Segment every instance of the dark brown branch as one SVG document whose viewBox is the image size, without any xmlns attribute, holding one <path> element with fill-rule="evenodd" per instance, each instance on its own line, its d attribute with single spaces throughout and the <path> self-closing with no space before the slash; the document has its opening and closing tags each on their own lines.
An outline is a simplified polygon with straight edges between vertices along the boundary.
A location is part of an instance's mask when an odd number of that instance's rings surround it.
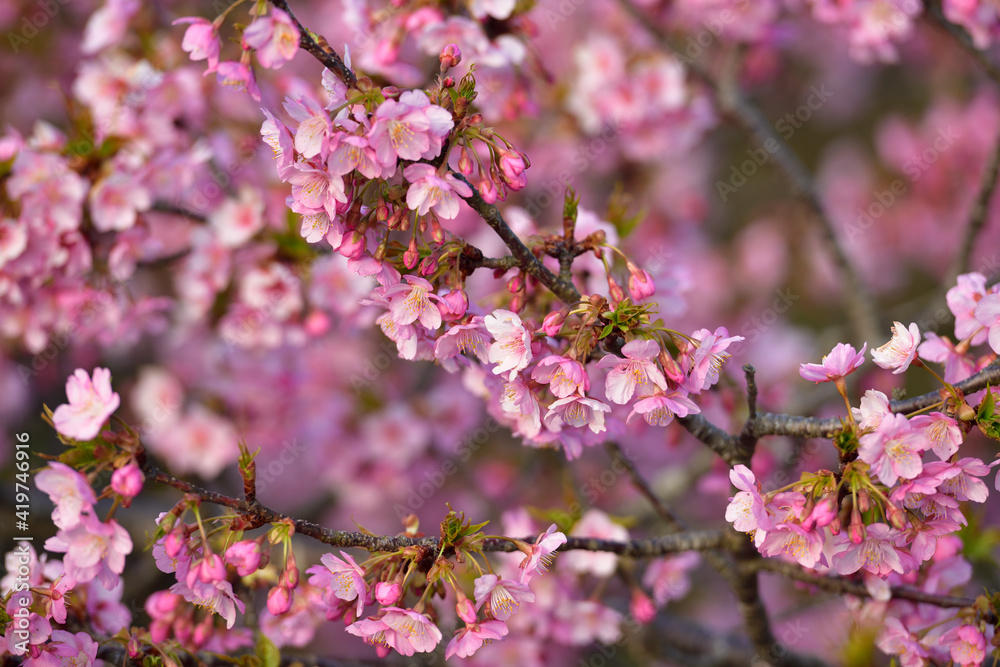
<svg viewBox="0 0 1000 667">
<path fill-rule="evenodd" d="M 572 305 L 580 301 L 580 294 L 572 283 L 562 279 L 547 268 L 541 262 L 505 222 L 498 208 L 493 204 L 487 203 L 472 184 L 462 174 L 452 171 L 453 175 L 471 188 L 472 196 L 462 198 L 498 235 L 516 259 L 521 269 L 544 285 L 564 303 Z"/>
<path fill-rule="evenodd" d="M 812 212 L 835 261 L 846 281 L 844 292 L 847 312 L 857 336 L 864 341 L 878 340 L 880 329 L 875 303 L 838 240 L 834 225 L 824 207 L 810 171 L 765 116 L 760 109 L 747 99 L 737 85 L 734 76 L 722 82 L 698 62 L 685 62 L 686 67 L 707 86 L 714 96 L 718 107 L 735 119 L 739 126 L 762 146 L 775 156 L 776 161 Z M 681 51 L 673 45 L 667 33 L 652 22 L 629 0 L 619 0 L 620 5 L 653 36 L 662 48 L 678 55 Z"/>
<path fill-rule="evenodd" d="M 322 44 L 313 37 L 313 33 L 301 24 L 290 8 L 286 0 L 271 0 L 272 4 L 287 13 L 300 32 L 300 47 L 312 55 L 331 71 L 350 88 L 357 86 L 357 79 L 353 71 L 349 68 L 335 51 L 325 44 L 325 39 Z"/>
<path fill-rule="evenodd" d="M 757 418 L 757 402 L 758 390 L 755 380 L 755 368 L 749 364 L 743 366 L 747 385 L 748 418 L 736 441 L 737 456 L 744 465 L 748 465 L 753 455 L 758 439 L 754 431 Z"/>
<path fill-rule="evenodd" d="M 154 467 L 142 456 L 137 457 L 147 479 L 171 486 L 186 493 L 194 495 L 203 501 L 232 509 L 253 529 L 271 523 L 291 521 L 297 533 L 340 548 L 362 548 L 372 552 L 392 552 L 408 547 L 426 547 L 430 553 L 436 551 L 440 543 L 437 537 L 410 538 L 397 536 L 376 536 L 358 532 L 349 532 L 334 530 L 269 509 L 258 502 L 248 503 L 243 500 L 208 490 L 172 476 Z M 650 557 L 693 550 L 717 549 L 722 545 L 726 533 L 718 531 L 699 531 L 623 542 L 593 538 L 570 537 L 559 551 L 575 550 L 604 551 L 637 558 Z M 483 550 L 493 552 L 511 552 L 517 550 L 516 546 L 506 539 L 490 538 L 484 541 Z M 534 542 L 535 537 L 517 538 L 529 543 Z"/>
<path fill-rule="evenodd" d="M 676 421 L 679 423 L 695 437 L 719 455 L 725 462 L 731 466 L 738 464 L 737 455 L 737 438 L 733 436 L 716 426 L 700 414 L 695 414 L 684 417 L 677 417 Z"/>
<path fill-rule="evenodd" d="M 945 280 L 945 284 L 955 284 L 958 275 L 968 272 L 971 262 L 974 243 L 985 223 L 991 201 L 997 185 L 998 177 L 1000 173 L 1000 134 L 998 134 L 994 148 L 982 176 L 978 194 L 971 210 L 968 221 L 965 226 L 958 250 Z"/>
<path fill-rule="evenodd" d="M 933 23 L 943 30 L 958 43 L 961 48 L 968 53 L 994 82 L 1000 84 L 1000 68 L 988 58 L 984 52 L 977 48 L 968 32 L 962 27 L 951 22 L 944 16 L 940 0 L 927 0 L 925 4 L 926 14 Z"/>
<path fill-rule="evenodd" d="M 811 584 L 824 591 L 839 594 L 848 594 L 860 597 L 871 598 L 870 594 L 863 583 L 838 577 L 832 577 L 809 572 L 797 564 L 775 559 L 762 559 L 749 563 L 749 567 L 759 571 L 770 571 L 794 580 Z M 945 608 L 964 608 L 974 604 L 975 598 L 950 596 L 929 593 L 913 588 L 897 586 L 892 588 L 892 599 L 903 600 L 934 605 Z"/>
</svg>

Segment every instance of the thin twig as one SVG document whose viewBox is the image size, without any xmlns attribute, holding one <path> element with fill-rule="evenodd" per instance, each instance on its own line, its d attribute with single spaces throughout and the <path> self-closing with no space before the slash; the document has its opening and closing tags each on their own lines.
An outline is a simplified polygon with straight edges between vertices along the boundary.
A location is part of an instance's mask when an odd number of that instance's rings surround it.
<svg viewBox="0 0 1000 667">
<path fill-rule="evenodd" d="M 329 47 L 325 48 L 314 38 L 312 33 L 299 21 L 290 8 L 286 0 L 271 0 L 272 4 L 287 13 L 300 32 L 300 48 L 307 51 L 340 78 L 349 88 L 356 87 L 357 79 L 353 71 L 349 68 L 335 51 Z"/>
<path fill-rule="evenodd" d="M 986 74 L 996 83 L 1000 85 L 1000 69 L 983 51 L 976 47 L 969 33 L 962 27 L 951 22 L 944 16 L 940 0 L 926 0 L 925 5 L 927 17 L 936 25 L 943 30 L 958 43 L 961 48 L 973 57 Z"/>
<path fill-rule="evenodd" d="M 755 368 L 750 364 L 745 364 L 743 368 L 745 375 L 747 386 L 748 417 L 741 432 L 737 438 L 737 454 L 743 464 L 748 465 L 753 455 L 758 439 L 754 429 L 758 415 L 757 408 L 758 389 L 755 380 Z"/>
<path fill-rule="evenodd" d="M 946 277 L 945 284 L 955 284 L 958 275 L 968 272 L 972 258 L 974 243 L 985 223 L 992 198 L 997 186 L 998 176 L 1000 172 L 1000 133 L 998 134 L 995 145 L 982 176 L 978 194 L 972 208 L 951 268 Z"/>
</svg>

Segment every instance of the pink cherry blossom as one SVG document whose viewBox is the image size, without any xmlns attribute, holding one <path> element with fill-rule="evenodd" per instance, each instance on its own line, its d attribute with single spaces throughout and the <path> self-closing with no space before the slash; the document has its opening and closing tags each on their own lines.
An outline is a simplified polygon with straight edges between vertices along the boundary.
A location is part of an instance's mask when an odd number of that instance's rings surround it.
<svg viewBox="0 0 1000 667">
<path fill-rule="evenodd" d="M 627 284 L 629 294 L 633 301 L 637 302 L 654 296 L 656 289 L 653 277 L 646 271 L 636 267 L 635 270 L 631 270 Z"/>
<path fill-rule="evenodd" d="M 454 125 L 451 114 L 441 107 L 431 104 L 425 93 L 419 90 L 411 90 L 403 93 L 398 100 L 388 99 L 377 108 L 369 135 L 370 144 L 375 148 L 379 162 L 391 173 L 395 171 L 397 158 L 411 161 L 433 158 L 441 153 L 442 139 L 450 132 Z"/>
<path fill-rule="evenodd" d="M 404 170 L 404 176 L 410 183 L 406 198 L 407 207 L 424 216 L 432 208 L 438 216 L 444 219 L 454 219 L 458 214 L 460 206 L 458 197 L 470 197 L 473 193 L 469 186 L 450 173 L 439 174 L 437 169 L 431 165 L 419 163 L 407 166 Z"/>
<path fill-rule="evenodd" d="M 458 365 L 452 360 L 460 354 L 471 353 L 478 358 L 481 363 L 485 364 L 489 362 L 488 355 L 488 349 L 491 343 L 484 326 L 482 316 L 476 316 L 466 324 L 455 325 L 436 339 L 434 355 L 450 373 L 458 369 Z"/>
<path fill-rule="evenodd" d="M 635 339 L 622 347 L 623 358 L 612 355 L 606 355 L 596 364 L 597 368 L 613 368 L 607 375 L 605 389 L 608 399 L 617 404 L 627 404 L 634 395 L 641 397 L 651 395 L 660 390 L 667 390 L 666 379 L 655 361 L 660 352 L 660 346 L 656 341 Z"/>
<path fill-rule="evenodd" d="M 81 52 L 88 55 L 97 53 L 122 41 L 129 27 L 129 23 L 142 5 L 138 0 L 109 0 L 94 13 L 87 22 L 80 47 Z"/>
<path fill-rule="evenodd" d="M 552 524 L 545 533 L 541 534 L 530 548 L 530 554 L 520 563 L 520 583 L 527 584 L 536 573 L 545 573 L 554 559 L 554 553 L 559 546 L 566 543 L 567 539 L 564 534 L 556 530 L 556 524 Z"/>
<path fill-rule="evenodd" d="M 745 340 L 744 336 L 729 336 L 728 330 L 724 327 L 718 327 L 714 332 L 710 332 L 706 329 L 702 329 L 695 332 L 691 336 L 698 344 L 692 353 L 690 349 L 691 364 L 688 378 L 685 382 L 685 389 L 694 394 L 698 393 L 709 388 L 718 382 L 722 365 L 731 355 L 726 350 L 734 343 Z"/>
<path fill-rule="evenodd" d="M 824 356 L 820 364 L 807 363 L 800 365 L 800 375 L 804 379 L 818 383 L 838 380 L 851 373 L 863 364 L 867 347 L 866 342 L 859 353 L 854 347 L 845 343 L 838 343 L 829 354 Z"/>
<path fill-rule="evenodd" d="M 564 424 L 572 427 L 579 428 L 586 426 L 595 434 L 605 431 L 605 413 L 611 412 L 611 407 L 600 401 L 577 394 L 557 400 L 550 404 L 543 421 L 548 428 L 556 432 L 560 431 Z"/>
<path fill-rule="evenodd" d="M 271 69 L 278 69 L 286 62 L 292 60 L 299 47 L 300 33 L 298 29 L 291 20 L 287 13 L 277 8 L 273 8 L 270 16 L 259 16 L 244 30 L 243 39 L 246 45 L 256 50 L 257 58 L 263 67 Z"/>
<path fill-rule="evenodd" d="M 261 97 L 254 72 L 247 63 L 230 61 L 224 61 L 219 63 L 215 70 L 219 83 L 233 88 L 239 91 L 246 91 L 255 101 L 259 102 Z"/>
<path fill-rule="evenodd" d="M 986 465 L 979 459 L 971 457 L 961 459 L 954 463 L 944 461 L 927 464 L 933 474 L 940 474 L 943 480 L 937 489 L 939 493 L 947 494 L 960 501 L 985 502 L 988 496 L 988 489 L 986 485 L 979 477 L 985 476 L 993 465 L 997 465 L 997 460 L 991 465 Z"/>
<path fill-rule="evenodd" d="M 184 17 L 174 21 L 173 25 L 186 23 L 190 24 L 185 32 L 182 43 L 182 49 L 189 54 L 190 59 L 194 61 L 207 60 L 208 72 L 214 71 L 218 64 L 221 45 L 217 29 L 214 24 L 206 19 L 198 17 Z"/>
<path fill-rule="evenodd" d="M 985 296 L 978 302 L 975 308 L 974 313 L 977 322 L 988 330 L 988 341 L 990 346 L 994 352 L 1000 353 L 1000 294 L 993 293 Z"/>
<path fill-rule="evenodd" d="M 226 621 L 227 628 L 231 629 L 235 623 L 237 610 L 241 613 L 245 613 L 245 603 L 234 593 L 231 582 L 223 580 L 209 584 L 197 582 L 193 588 L 179 582 L 171 586 L 170 591 L 197 606 L 219 615 Z"/>
<path fill-rule="evenodd" d="M 387 607 L 380 610 L 379 615 L 357 621 L 346 628 L 349 633 L 360 637 L 370 644 L 387 645 L 402 655 L 411 657 L 415 653 L 427 653 L 433 651 L 442 639 L 442 634 L 435 624 L 426 616 L 412 610 L 395 607 Z"/>
<path fill-rule="evenodd" d="M 649 563 L 643 576 L 642 582 L 652 589 L 654 599 L 657 605 L 662 606 L 671 600 L 682 599 L 691 588 L 690 572 L 700 563 L 700 555 L 696 552 L 685 552 L 674 556 L 656 559 Z"/>
<path fill-rule="evenodd" d="M 238 456 L 238 435 L 231 422 L 200 405 L 195 405 L 177 421 L 169 432 L 158 433 L 150 442 L 150 449 L 167 461 L 172 469 L 180 473 L 193 472 L 206 479 L 214 479 L 226 466 L 234 464 Z"/>
<path fill-rule="evenodd" d="M 970 625 L 963 625 L 947 631 L 940 636 L 939 641 L 942 645 L 947 647 L 952 659 L 958 665 L 980 665 L 985 660 L 987 643 L 984 636 L 976 626 Z"/>
<path fill-rule="evenodd" d="M 365 137 L 354 135 L 341 135 L 328 159 L 328 165 L 332 173 L 346 175 L 355 170 L 368 178 L 375 178 L 380 175 L 381 169 L 374 150 L 369 144 Z"/>
<path fill-rule="evenodd" d="M 59 664 L 83 667 L 95 664 L 96 657 L 99 646 L 86 632 L 79 632 L 75 634 L 59 629 L 52 631 L 51 644 L 48 650 L 54 655 L 60 657 Z"/>
<path fill-rule="evenodd" d="M 453 655 L 464 658 L 471 656 L 484 645 L 492 641 L 501 639 L 508 634 L 508 629 L 503 620 L 488 620 L 469 625 L 469 624 L 457 631 L 455 636 L 448 644 L 445 653 L 446 660 Z"/>
<path fill-rule="evenodd" d="M 926 647 L 921 644 L 919 638 L 907 629 L 898 618 L 890 616 L 886 618 L 882 629 L 875 642 L 879 649 L 887 653 L 899 656 L 902 667 L 923 667 L 929 655 Z"/>
<path fill-rule="evenodd" d="M 874 523 L 867 526 L 864 539 L 858 545 L 845 538 L 834 549 L 832 557 L 833 566 L 839 574 L 846 575 L 862 570 L 881 577 L 885 577 L 892 572 L 903 574 L 916 565 L 910 556 L 897 548 L 896 543 L 899 538 L 899 532 L 884 523 Z"/>
<path fill-rule="evenodd" d="M 650 426 L 665 426 L 672 422 L 675 416 L 685 417 L 690 414 L 696 414 L 700 412 L 700 408 L 690 399 L 684 389 L 678 389 L 666 393 L 660 392 L 640 399 L 635 403 L 632 411 L 625 421 L 629 424 L 636 415 L 641 415 Z"/>
<path fill-rule="evenodd" d="M 524 173 L 527 166 L 523 154 L 512 150 L 502 148 L 498 150 L 499 158 L 500 176 L 506 186 L 515 191 L 524 188 L 526 184 L 526 177 Z"/>
<path fill-rule="evenodd" d="M 235 567 L 239 576 L 248 576 L 258 570 L 262 559 L 262 555 L 260 543 L 256 540 L 241 540 L 229 546 L 225 553 L 225 559 L 228 564 Z"/>
<path fill-rule="evenodd" d="M 859 458 L 870 465 L 880 481 L 889 486 L 894 486 L 899 478 L 914 479 L 922 470 L 921 453 L 931 447 L 931 443 L 920 431 L 916 430 L 904 415 L 893 414 L 884 417 L 875 432 L 862 435 L 859 439 Z"/>
<path fill-rule="evenodd" d="M 37 473 L 35 480 L 36 487 L 47 494 L 56 507 L 52 514 L 53 521 L 58 528 L 65 529 L 72 528 L 80 521 L 82 514 L 91 512 L 96 500 L 95 494 L 86 477 L 66 464 L 56 461 L 51 461 L 46 468 Z"/>
<path fill-rule="evenodd" d="M 769 530 L 759 546 L 760 553 L 766 556 L 772 557 L 784 554 L 793 559 L 805 568 L 813 568 L 818 563 L 826 563 L 823 554 L 824 540 L 818 532 L 805 529 L 799 524 L 793 522 L 777 523 Z"/>
<path fill-rule="evenodd" d="M 732 483 L 740 491 L 730 499 L 730 503 L 727 507 L 725 517 L 733 526 L 736 530 L 747 533 L 760 532 L 762 538 L 764 533 L 771 528 L 772 523 L 759 490 L 759 486 L 752 471 L 744 465 L 738 464 L 730 471 L 729 476 Z"/>
<path fill-rule="evenodd" d="M 941 460 L 947 460 L 957 452 L 964 439 L 963 434 L 956 420 L 940 412 L 934 412 L 926 415 L 919 415 L 910 419 L 910 425 L 915 429 L 921 431 L 931 444 L 931 448 Z"/>
<path fill-rule="evenodd" d="M 119 576 L 124 570 L 125 556 L 132 551 L 133 545 L 128 532 L 112 519 L 105 524 L 91 514 L 84 514 L 81 520 L 68 529 L 60 529 L 56 535 L 46 541 L 45 548 L 49 551 L 66 554 L 63 560 L 67 575 L 82 584 L 96 578 L 109 590 L 118 584 Z"/>
<path fill-rule="evenodd" d="M 860 402 L 860 409 L 856 408 L 852 408 L 852 413 L 862 429 L 876 430 L 884 417 L 893 414 L 889 408 L 889 399 L 885 394 L 877 390 L 869 389 L 865 393 Z"/>
<path fill-rule="evenodd" d="M 109 369 L 98 367 L 93 370 L 93 379 L 82 369 L 77 369 L 67 381 L 66 390 L 69 403 L 58 406 L 52 416 L 54 426 L 62 435 L 82 441 L 93 439 L 97 436 L 105 422 L 120 407 L 120 396 L 111 390 L 111 375 Z"/>
<path fill-rule="evenodd" d="M 979 331 L 982 325 L 975 314 L 979 301 L 986 296 L 986 278 L 982 273 L 975 272 L 958 276 L 956 286 L 949 289 L 946 295 L 947 304 L 956 318 L 955 327 L 955 338 L 960 341 L 970 337 L 973 345 L 981 344 L 986 338 L 986 333 Z"/>
<path fill-rule="evenodd" d="M 516 432 L 523 437 L 532 438 L 538 435 L 541 428 L 540 405 L 536 395 L 528 385 L 524 377 L 520 376 L 511 381 L 504 384 L 504 388 L 500 400 L 501 407 L 505 412 L 517 415 L 517 425 Z"/>
<path fill-rule="evenodd" d="M 228 198 L 208 216 L 208 222 L 212 229 L 216 231 L 216 236 L 223 245 L 230 248 L 240 247 L 264 227 L 263 217 L 264 203 L 258 189 L 250 187 L 241 187 L 238 199 Z"/>
<path fill-rule="evenodd" d="M 531 334 L 523 325 L 519 316 L 508 310 L 498 309 L 484 317 L 484 324 L 495 341 L 489 348 L 488 354 L 489 362 L 498 364 L 493 370 L 494 374 L 500 375 L 507 373 L 507 379 L 512 380 L 532 361 L 531 340 Z"/>
<path fill-rule="evenodd" d="M 474 583 L 474 590 L 477 610 L 485 606 L 487 613 L 494 618 L 504 621 L 508 620 L 518 612 L 522 602 L 534 602 L 535 596 L 525 584 L 513 580 L 503 579 L 494 574 L 485 574 L 476 579 Z"/>
<path fill-rule="evenodd" d="M 111 484 L 112 490 L 116 493 L 127 499 L 133 498 L 141 492 L 144 482 L 144 476 L 138 465 L 134 463 L 130 463 L 126 465 L 116 469 L 112 475 Z"/>
<path fill-rule="evenodd" d="M 393 606 L 401 599 L 403 591 L 400 583 L 393 581 L 392 582 L 382 581 L 375 584 L 375 598 L 378 603 L 385 606 Z"/>
<path fill-rule="evenodd" d="M 333 598 L 348 601 L 357 600 L 356 612 L 359 617 L 362 612 L 368 592 L 368 587 L 365 581 L 365 570 L 357 564 L 351 555 L 347 553 L 342 553 L 343 559 L 332 553 L 328 553 L 321 556 L 322 566 L 316 565 L 309 568 L 306 573 L 312 574 L 308 582 L 323 591 L 325 600 L 330 607 L 334 606 Z"/>
<path fill-rule="evenodd" d="M 551 392 L 558 398 L 564 398 L 575 393 L 585 394 L 590 388 L 589 378 L 583 365 L 574 359 L 557 355 L 550 355 L 540 359 L 531 374 L 531 378 L 537 382 L 548 385 Z"/>
<path fill-rule="evenodd" d="M 920 342 L 920 332 L 916 323 L 911 323 L 907 329 L 899 322 L 893 322 L 893 335 L 890 341 L 878 348 L 871 351 L 873 361 L 879 366 L 885 369 L 894 369 L 892 374 L 899 374 L 905 371 L 916 357 L 918 346 Z"/>
<path fill-rule="evenodd" d="M 94 226 L 100 231 L 125 230 L 135 226 L 137 219 L 137 213 L 148 210 L 152 205 L 152 199 L 149 191 L 135 177 L 119 174 L 113 174 L 97 181 L 90 192 L 89 205 Z"/>
<path fill-rule="evenodd" d="M 408 325 L 418 321 L 425 327 L 432 330 L 438 329 L 442 322 L 442 316 L 437 304 L 442 302 L 441 297 L 434 293 L 432 284 L 425 279 L 407 274 L 405 283 L 399 283 L 390 288 L 385 292 L 385 296 L 388 300 L 392 317 L 397 325 Z"/>
<path fill-rule="evenodd" d="M 267 596 L 266 605 L 268 612 L 275 616 L 283 615 L 291 609 L 294 598 L 294 592 L 289 586 L 279 585 L 272 587 Z"/>
<path fill-rule="evenodd" d="M 26 224 L 20 220 L 8 219 L 0 219 L 0 269 L 9 261 L 15 259 L 23 253 L 27 247 L 28 237 L 28 229 Z"/>
<path fill-rule="evenodd" d="M 975 361 L 971 357 L 959 352 L 948 337 L 940 337 L 932 332 L 924 332 L 925 341 L 918 347 L 918 353 L 921 359 L 944 364 L 944 381 L 951 383 L 955 383 L 970 377 L 975 371 Z"/>
</svg>

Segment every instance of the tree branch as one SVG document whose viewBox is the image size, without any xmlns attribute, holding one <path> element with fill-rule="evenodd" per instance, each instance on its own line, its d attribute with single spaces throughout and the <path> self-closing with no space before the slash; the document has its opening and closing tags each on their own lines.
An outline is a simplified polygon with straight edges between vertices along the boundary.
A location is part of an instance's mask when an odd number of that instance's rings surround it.
<svg viewBox="0 0 1000 667">
<path fill-rule="evenodd" d="M 252 529 L 273 523 L 291 521 L 297 533 L 339 548 L 362 548 L 371 552 L 391 552 L 410 547 L 424 547 L 431 553 L 436 552 L 440 544 L 439 537 L 410 538 L 397 536 L 377 536 L 364 533 L 334 530 L 272 510 L 258 502 L 248 503 L 244 500 L 211 491 L 177 478 L 151 465 L 143 452 L 136 457 L 147 479 L 167 485 L 198 497 L 201 501 L 229 508 L 239 515 Z M 694 531 L 682 534 L 632 540 L 625 542 L 592 538 L 569 537 L 559 551 L 573 550 L 603 551 L 631 557 L 642 558 L 694 550 L 701 551 L 721 547 L 725 538 L 724 530 Z M 482 550 L 492 552 L 514 552 L 518 547 L 507 539 L 487 538 Z M 534 537 L 517 538 L 526 543 L 534 542 Z"/>
<path fill-rule="evenodd" d="M 832 593 L 853 595 L 870 599 L 871 595 L 863 583 L 838 577 L 831 577 L 807 571 L 797 564 L 777 559 L 760 559 L 747 565 L 757 571 L 769 571 L 797 581 L 811 584 L 824 591 Z M 934 605 L 944 608 L 962 608 L 972 606 L 976 601 L 972 598 L 933 594 L 909 587 L 892 587 L 892 599 L 909 601 Z"/>
<path fill-rule="evenodd" d="M 312 55 L 320 62 L 334 73 L 350 88 L 357 86 L 357 79 L 354 73 L 344 62 L 336 52 L 326 44 L 325 39 L 320 38 L 320 42 L 314 38 L 313 33 L 301 24 L 290 8 L 286 0 L 271 0 L 272 4 L 287 13 L 300 32 L 300 47 Z"/>
<path fill-rule="evenodd" d="M 961 48 L 973 57 L 989 78 L 1000 85 L 1000 68 L 988 58 L 984 52 L 977 48 L 968 32 L 962 27 L 951 22 L 944 16 L 940 0 L 926 0 L 924 4 L 928 19 L 940 28 L 956 41 Z"/>
<path fill-rule="evenodd" d="M 982 176 L 978 194 L 974 202 L 957 251 L 951 267 L 946 277 L 945 284 L 955 284 L 958 275 L 968 272 L 972 257 L 973 245 L 986 220 L 991 200 L 997 186 L 998 176 L 1000 172 L 1000 134 L 998 134 L 995 145 Z"/>
</svg>

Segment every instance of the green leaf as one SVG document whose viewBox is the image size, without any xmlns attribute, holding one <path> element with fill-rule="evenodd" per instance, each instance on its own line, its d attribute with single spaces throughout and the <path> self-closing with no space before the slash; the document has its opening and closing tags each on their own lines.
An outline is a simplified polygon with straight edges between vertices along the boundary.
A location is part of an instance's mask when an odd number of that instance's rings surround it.
<svg viewBox="0 0 1000 667">
<path fill-rule="evenodd" d="M 280 651 L 274 643 L 264 635 L 260 633 L 255 650 L 255 654 L 261 660 L 261 667 L 280 667 Z"/>
<path fill-rule="evenodd" d="M 607 337 L 613 330 L 615 325 L 612 323 L 608 323 L 602 331 L 601 336 L 600 334 L 599 339 L 603 339 Z"/>
<path fill-rule="evenodd" d="M 977 412 L 977 424 L 981 432 L 993 439 L 1000 440 L 1000 416 L 995 414 L 995 398 L 988 384 L 985 397 L 981 403 Z"/>
</svg>

